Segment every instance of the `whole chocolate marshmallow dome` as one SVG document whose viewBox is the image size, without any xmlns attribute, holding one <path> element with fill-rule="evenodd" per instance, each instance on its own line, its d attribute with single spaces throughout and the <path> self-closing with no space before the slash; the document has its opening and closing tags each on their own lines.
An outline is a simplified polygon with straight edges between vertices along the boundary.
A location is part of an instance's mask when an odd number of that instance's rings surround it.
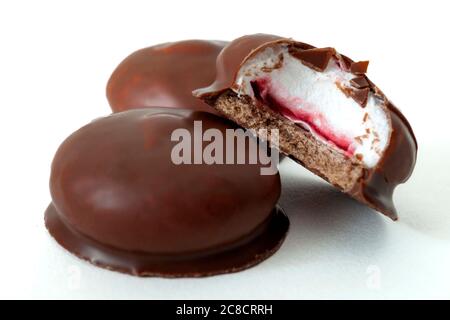
<svg viewBox="0 0 450 320">
<path fill-rule="evenodd" d="M 194 121 L 202 121 L 203 130 L 214 128 L 224 132 L 229 128 L 236 128 L 230 122 L 211 114 L 184 109 L 162 108 L 150 108 L 126 111 L 96 120 L 76 131 L 59 147 L 52 164 L 50 187 L 53 201 L 46 213 L 46 225 L 53 237 L 64 247 L 73 253 L 95 264 L 111 269 L 142 276 L 154 275 L 171 277 L 188 276 L 202 276 L 235 271 L 254 265 L 271 255 L 281 245 L 288 228 L 287 218 L 275 207 L 280 194 L 280 175 L 260 175 L 261 165 L 223 164 L 174 164 L 171 159 L 171 152 L 178 141 L 171 141 L 171 134 L 176 129 L 184 128 L 193 133 Z M 246 149 L 235 147 L 234 152 L 247 152 Z"/>
<path fill-rule="evenodd" d="M 178 42 L 161 44 L 136 51 L 123 60 L 111 75 L 107 85 L 107 97 L 111 107 L 114 112 L 122 111 L 134 108 L 149 107 L 166 107 L 187 108 L 215 113 L 214 109 L 192 96 L 192 90 L 209 84 L 215 77 L 216 71 L 215 64 L 217 56 L 226 43 L 221 41 L 188 40 Z"/>
</svg>

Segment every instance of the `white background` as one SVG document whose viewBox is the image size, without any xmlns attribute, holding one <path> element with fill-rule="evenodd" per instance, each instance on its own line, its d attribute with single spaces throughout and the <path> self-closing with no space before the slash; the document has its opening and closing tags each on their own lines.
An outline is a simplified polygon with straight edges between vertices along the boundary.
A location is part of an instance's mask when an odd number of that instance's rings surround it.
<svg viewBox="0 0 450 320">
<path fill-rule="evenodd" d="M 126 1 L 2 1 L 0 5 L 0 138 L 1 144 L 0 171 L 0 298 L 141 298 L 150 299 L 201 298 L 450 298 L 450 281 L 449 148 L 449 38 L 450 23 L 448 1 L 241 1 Z M 370 59 L 369 76 L 408 117 L 419 140 L 419 156 L 416 169 L 410 181 L 398 188 L 395 197 L 401 220 L 395 223 L 353 201 L 291 162 L 282 164 L 283 193 L 281 203 L 291 219 L 291 229 L 286 241 L 277 254 L 257 267 L 240 273 L 203 279 L 141 279 L 95 268 L 62 250 L 46 232 L 43 222 L 44 211 L 50 201 L 48 182 L 51 160 L 59 144 L 72 132 L 92 119 L 110 113 L 105 96 L 105 86 L 110 74 L 119 62 L 136 49 L 163 42 L 194 38 L 230 40 L 238 36 L 258 32 L 270 33 L 290 37 L 319 46 L 332 46 L 357 60 Z"/>
</svg>

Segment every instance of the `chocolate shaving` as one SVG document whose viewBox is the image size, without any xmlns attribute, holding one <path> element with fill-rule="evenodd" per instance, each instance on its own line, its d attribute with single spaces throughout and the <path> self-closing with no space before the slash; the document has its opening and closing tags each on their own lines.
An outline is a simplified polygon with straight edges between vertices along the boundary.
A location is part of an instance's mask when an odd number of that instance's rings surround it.
<svg viewBox="0 0 450 320">
<path fill-rule="evenodd" d="M 344 86 L 341 82 L 337 81 L 336 80 L 335 84 L 338 89 L 343 93 L 344 93 L 346 97 L 350 97 L 351 95 L 353 90 L 349 87 Z"/>
<path fill-rule="evenodd" d="M 336 51 L 332 48 L 317 48 L 305 50 L 299 50 L 294 47 L 290 47 L 289 52 L 292 56 L 300 60 L 304 64 L 309 67 L 317 71 L 323 72 L 326 68 L 330 59 L 335 55 Z"/>
<path fill-rule="evenodd" d="M 363 75 L 356 77 L 350 80 L 350 84 L 354 87 L 358 89 L 361 89 L 369 87 L 369 83 L 364 75 Z"/>
<path fill-rule="evenodd" d="M 278 59 L 278 60 L 273 66 L 269 67 L 266 65 L 265 65 L 261 68 L 261 72 L 262 71 L 266 73 L 269 73 L 276 69 L 278 69 L 282 67 L 283 66 L 284 56 L 283 54 L 279 54 Z"/>
<path fill-rule="evenodd" d="M 360 61 L 358 62 L 353 62 L 350 67 L 350 69 L 351 73 L 356 74 L 363 74 L 367 72 L 369 61 Z"/>
<path fill-rule="evenodd" d="M 368 119 L 369 116 L 368 113 L 365 113 L 363 119 L 363 123 L 365 123 Z"/>
<path fill-rule="evenodd" d="M 351 96 L 360 106 L 364 108 L 366 106 L 370 89 L 369 88 L 366 88 L 362 89 L 358 89 L 354 90 L 351 92 Z"/>
<path fill-rule="evenodd" d="M 350 71 L 351 64 L 354 62 L 352 60 L 345 56 L 340 54 L 336 54 L 335 57 L 336 58 L 341 69 L 348 72 Z"/>
</svg>

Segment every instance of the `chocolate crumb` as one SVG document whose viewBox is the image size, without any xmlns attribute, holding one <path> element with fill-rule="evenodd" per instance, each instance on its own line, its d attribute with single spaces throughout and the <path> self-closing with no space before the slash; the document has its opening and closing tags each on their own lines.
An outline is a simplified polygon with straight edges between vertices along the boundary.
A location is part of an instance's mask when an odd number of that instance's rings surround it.
<svg viewBox="0 0 450 320">
<path fill-rule="evenodd" d="M 281 52 L 278 57 L 278 61 L 277 62 L 273 67 L 273 69 L 278 69 L 282 67 L 283 65 L 284 60 L 284 56 Z"/>
<path fill-rule="evenodd" d="M 365 123 L 368 119 L 369 116 L 368 113 L 365 113 L 363 119 L 363 123 Z"/>
<path fill-rule="evenodd" d="M 284 56 L 281 52 L 278 56 L 278 61 L 272 66 L 271 67 L 267 66 L 267 63 L 264 63 L 263 68 L 262 66 L 261 71 L 266 72 L 264 73 L 269 73 L 276 69 L 278 69 L 282 67 L 283 66 Z"/>
<path fill-rule="evenodd" d="M 350 67 L 350 69 L 351 73 L 356 74 L 363 74 L 367 72 L 369 61 L 360 61 L 358 62 L 353 62 Z"/>
<path fill-rule="evenodd" d="M 335 84 L 340 91 L 344 93 L 346 97 L 350 97 L 351 95 L 351 91 L 353 91 L 349 88 L 344 86 L 341 82 L 337 81 L 335 81 Z"/>
</svg>

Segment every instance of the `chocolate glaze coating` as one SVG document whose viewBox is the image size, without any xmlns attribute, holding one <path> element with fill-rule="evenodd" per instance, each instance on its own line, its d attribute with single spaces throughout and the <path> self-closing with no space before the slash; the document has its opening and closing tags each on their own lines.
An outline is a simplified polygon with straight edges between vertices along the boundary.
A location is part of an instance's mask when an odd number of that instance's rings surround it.
<svg viewBox="0 0 450 320">
<path fill-rule="evenodd" d="M 395 221 L 399 218 L 393 201 L 393 193 L 398 184 L 406 182 L 412 174 L 415 164 L 417 156 L 417 142 L 409 123 L 400 111 L 389 101 L 384 97 L 386 101 L 392 128 L 393 131 L 390 138 L 389 144 L 378 164 L 373 168 L 364 170 L 364 174 L 359 181 L 350 192 L 351 196 L 388 216 Z M 375 90 L 379 89 L 375 87 L 371 88 Z"/>
<path fill-rule="evenodd" d="M 392 132 L 389 143 L 378 164 L 373 168 L 365 169 L 359 181 L 349 193 L 353 197 L 396 221 L 398 216 L 392 199 L 394 190 L 398 184 L 405 182 L 410 177 L 415 165 L 417 153 L 417 142 L 409 122 L 403 115 L 369 79 L 364 74 L 364 78 L 367 82 L 370 91 L 383 100 L 386 112 L 391 121 Z M 217 71 L 216 79 L 208 86 L 194 90 L 194 95 L 212 105 L 217 97 L 224 92 L 234 88 L 237 74 L 242 64 L 261 50 L 279 43 L 285 43 L 298 52 L 310 50 L 315 52 L 315 46 L 272 35 L 256 34 L 238 38 L 226 46 L 218 56 L 216 65 Z M 344 55 L 339 55 L 343 65 L 350 71 L 355 70 L 355 76 L 360 77 L 367 67 L 368 61 L 356 63 Z M 318 63 L 323 64 L 323 56 L 316 55 Z M 309 53 L 310 62 L 314 60 Z M 364 99 L 360 99 L 363 108 Z M 331 48 L 325 48 L 329 50 L 336 52 Z"/>
<path fill-rule="evenodd" d="M 123 60 L 111 75 L 107 85 L 107 98 L 113 111 L 118 112 L 134 108 L 149 107 L 164 107 L 187 108 L 215 113 L 214 109 L 200 100 L 194 98 L 191 93 L 193 89 L 207 85 L 214 79 L 216 71 L 215 66 L 216 57 L 227 43 L 222 41 L 188 40 L 178 42 L 161 44 L 136 51 Z"/>
<path fill-rule="evenodd" d="M 75 254 L 100 266 L 137 275 L 182 276 L 201 276 L 235 271 L 254 265 L 272 254 L 278 248 L 285 236 L 288 226 L 287 218 L 278 210 L 273 210 L 280 195 L 280 175 L 260 176 L 260 165 L 225 165 L 187 164 L 175 165 L 171 160 L 171 150 L 178 142 L 170 140 L 173 130 L 183 128 L 193 131 L 193 121 L 202 121 L 203 130 L 214 128 L 224 132 L 228 128 L 236 128 L 230 122 L 212 114 L 185 109 L 163 108 L 150 108 L 126 111 L 96 120 L 73 133 L 59 148 L 52 163 L 50 186 L 53 201 L 46 213 L 46 225 L 50 232 L 60 244 Z M 248 151 L 235 148 L 234 153 Z"/>
<path fill-rule="evenodd" d="M 205 87 L 198 86 L 193 92 L 194 96 L 199 97 L 203 100 L 207 101 L 216 97 L 226 90 L 233 87 L 237 73 L 241 65 L 254 50 L 265 44 L 284 39 L 284 38 L 278 36 L 265 34 L 256 34 L 254 35 L 241 37 L 231 42 L 226 46 L 223 49 L 217 57 L 216 66 L 217 73 L 215 78 Z"/>
<path fill-rule="evenodd" d="M 236 272 L 253 266 L 270 257 L 281 245 L 288 229 L 289 223 L 286 217 L 279 207 L 274 208 L 268 220 L 253 232 L 228 248 L 226 247 L 215 251 L 178 255 L 161 255 L 127 251 L 108 246 L 87 237 L 80 233 L 63 221 L 52 203 L 47 209 L 45 217 L 47 227 L 52 235 L 58 242 L 62 246 L 79 257 L 97 266 L 138 276 L 156 276 L 173 278 L 178 277 L 202 277 L 225 273 Z"/>
</svg>

